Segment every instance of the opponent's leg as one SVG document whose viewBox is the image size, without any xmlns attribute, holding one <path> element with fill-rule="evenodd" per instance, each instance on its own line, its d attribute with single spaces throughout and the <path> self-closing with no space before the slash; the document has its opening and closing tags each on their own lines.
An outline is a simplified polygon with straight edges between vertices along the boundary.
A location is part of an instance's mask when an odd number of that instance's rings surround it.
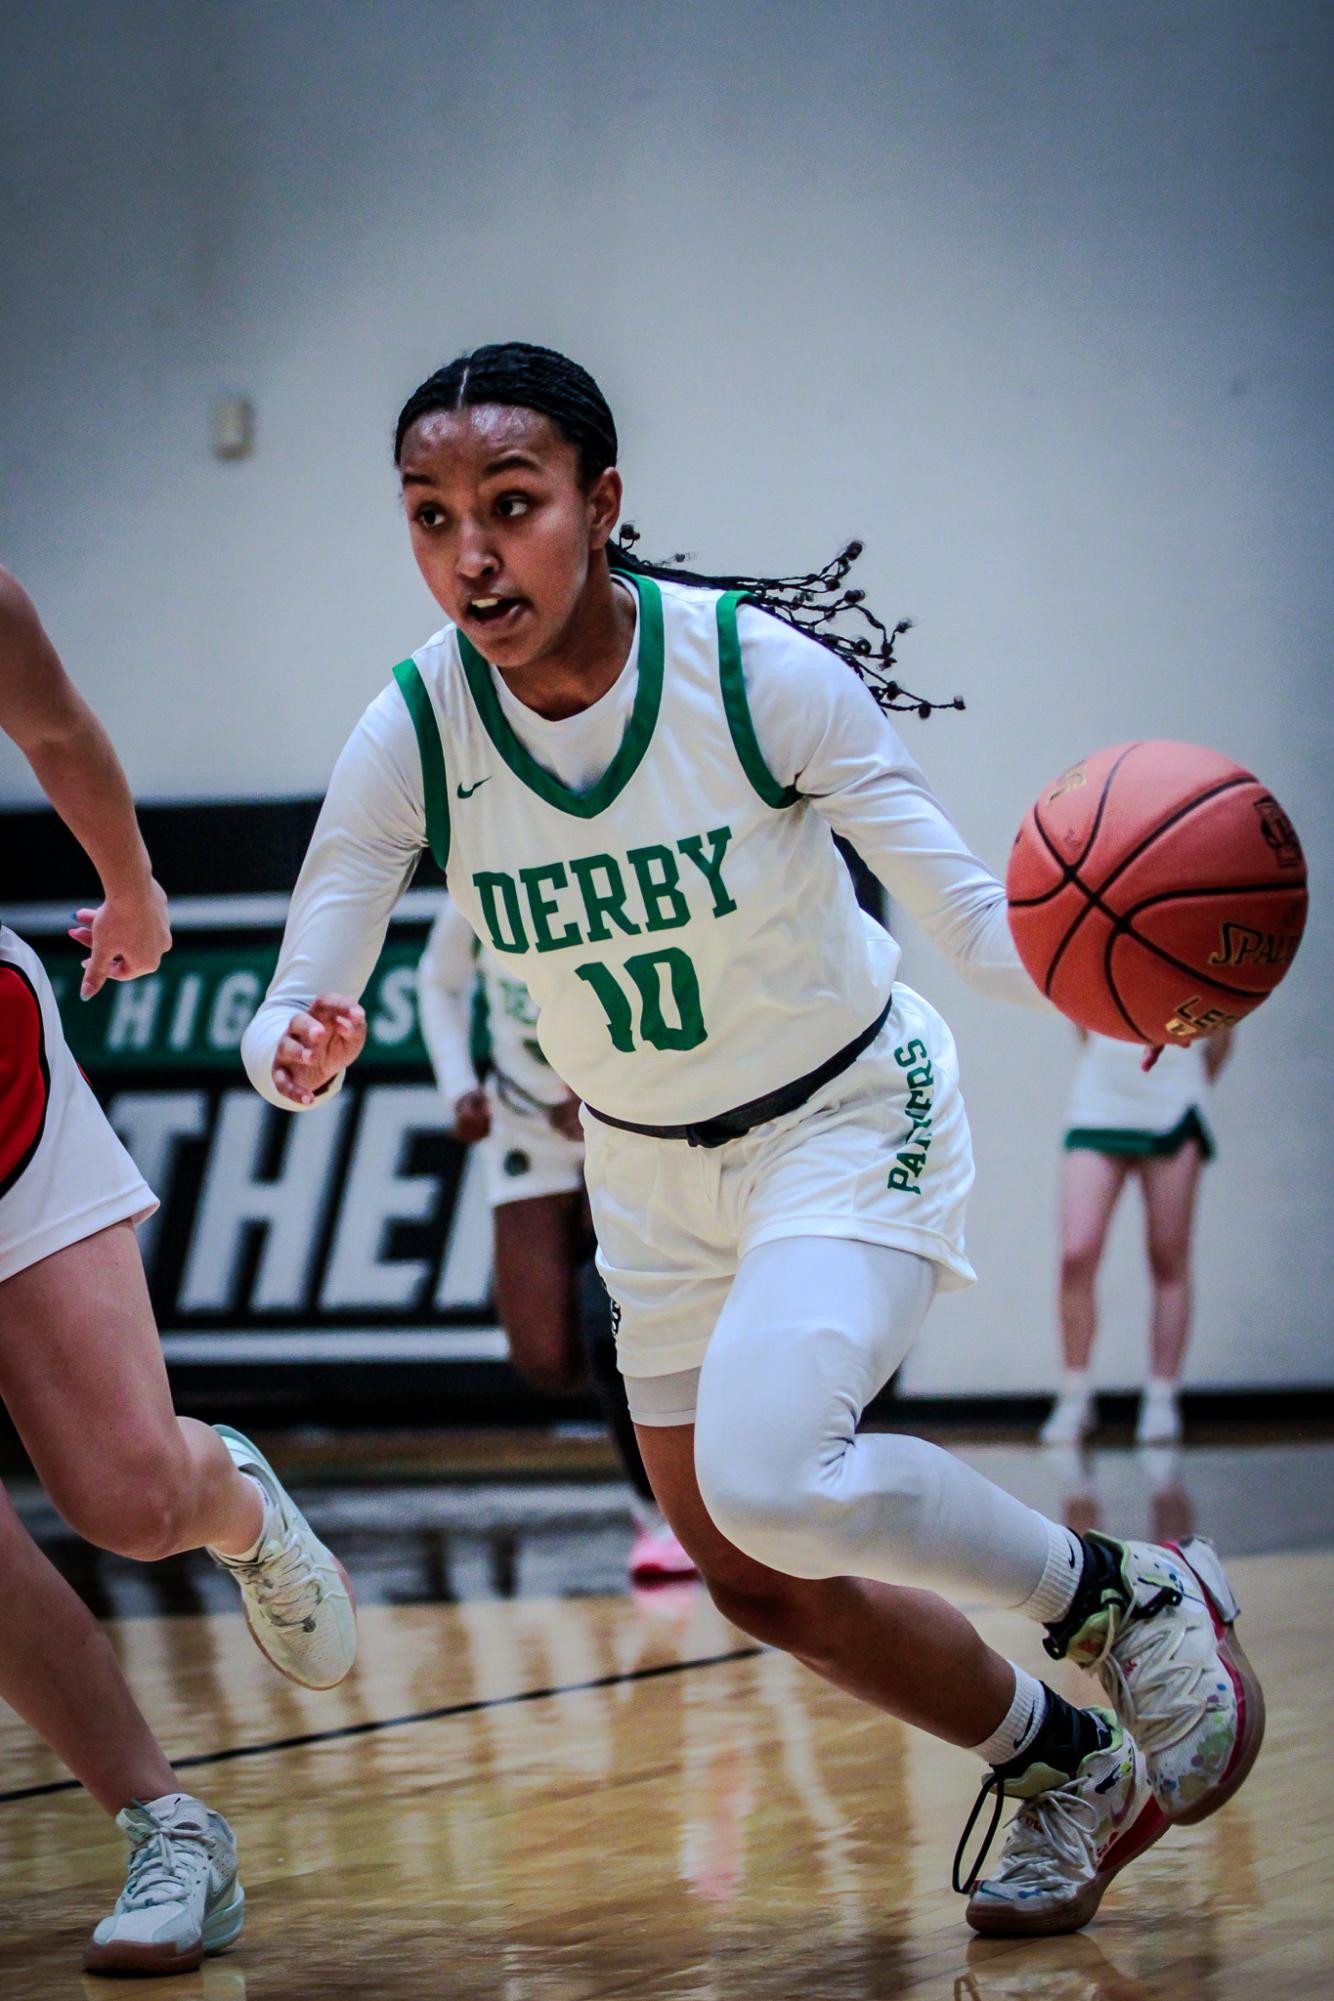
<svg viewBox="0 0 1334 2001">
<path fill-rule="evenodd" d="M 1131 1164 L 1126 1158 L 1073 1148 L 1063 1153 L 1060 1196 L 1060 1268 L 1059 1301 L 1064 1374 L 1060 1395 L 1039 1434 L 1043 1445 L 1077 1444 L 1093 1427 L 1093 1405 L 1089 1382 L 1089 1363 L 1096 1335 L 1096 1280 L 1111 1219 Z"/>
<path fill-rule="evenodd" d="M 244 1897 L 236 1878 L 236 1843 L 225 1821 L 179 1787 L 179 1782 L 128 1688 L 107 1635 L 24 1530 L 7 1496 L 0 1489 L 0 1573 L 9 1615 L 0 1627 L 0 1698 L 25 1720 L 131 1839 L 130 1877 L 113 1914 L 97 1927 L 85 1958 L 87 1967 L 175 1973 L 198 1965 L 205 1952 L 231 1942 L 241 1930 Z"/>
<path fill-rule="evenodd" d="M 92 1543 L 147 1562 L 202 1545 L 237 1577 L 254 1637 L 280 1670 L 309 1687 L 329 1687 L 347 1675 L 355 1655 L 355 1620 L 345 1574 L 298 1511 L 262 1454 L 241 1434 L 176 1416 L 133 1229 L 122 1221 L 27 1267 L 0 1284 L 0 1392 L 39 1477 L 64 1519 Z"/>
<path fill-rule="evenodd" d="M 1152 1297 L 1150 1372 L 1141 1405 L 1136 1434 L 1138 1444 L 1170 1443 L 1180 1436 L 1178 1389 L 1189 1334 L 1192 1304 L 1191 1245 L 1194 1216 L 1203 1156 L 1199 1143 L 1193 1139 L 1170 1156 L 1145 1159 L 1140 1163 Z"/>
<path fill-rule="evenodd" d="M 0 1392 L 46 1491 L 67 1522 L 89 1542 L 146 1562 L 207 1544 L 238 1553 L 255 1543 L 263 1525 L 263 1504 L 254 1484 L 240 1476 L 222 1440 L 210 1426 L 176 1415 L 133 1229 L 128 1222 L 113 1225 L 28 1267 L 0 1285 Z"/>
<path fill-rule="evenodd" d="M 7 1495 L 0 1488 L 0 1571 L 8 1611 L 0 1627 L 0 1697 L 40 1736 L 98 1803 L 113 1816 L 134 1798 L 151 1799 L 179 1790 L 175 1774 L 130 1693 L 107 1635 L 24 1529 Z"/>
</svg>

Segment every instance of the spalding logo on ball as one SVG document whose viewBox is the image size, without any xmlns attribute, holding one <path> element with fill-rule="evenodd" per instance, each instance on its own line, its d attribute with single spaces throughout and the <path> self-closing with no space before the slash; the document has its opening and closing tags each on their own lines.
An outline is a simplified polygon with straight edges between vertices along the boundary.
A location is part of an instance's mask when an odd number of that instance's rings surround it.
<svg viewBox="0 0 1334 2001">
<path fill-rule="evenodd" d="M 1276 988 L 1297 953 L 1307 912 L 1306 867 L 1297 835 L 1278 802 L 1250 772 L 1215 752 L 1185 743 L 1146 741 L 1105 748 L 1072 767 L 1042 792 L 1018 831 L 1007 872 L 1008 919 L 1021 960 L 1041 990 L 1078 1025 L 1110 1037 L 1156 1045 L 1188 1042 L 1245 1018 Z"/>
</svg>

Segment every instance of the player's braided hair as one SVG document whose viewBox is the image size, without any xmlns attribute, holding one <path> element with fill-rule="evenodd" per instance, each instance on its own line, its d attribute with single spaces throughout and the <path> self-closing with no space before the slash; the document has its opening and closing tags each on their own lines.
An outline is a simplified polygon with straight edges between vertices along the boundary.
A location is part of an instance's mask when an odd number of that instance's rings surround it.
<svg viewBox="0 0 1334 2001">
<path fill-rule="evenodd" d="M 905 618 L 890 628 L 867 606 L 863 591 L 844 584 L 864 545 L 854 540 L 820 569 L 801 576 L 765 577 L 703 574 L 687 568 L 684 554 L 654 563 L 634 553 L 639 532 L 627 522 L 607 552 L 613 569 L 715 590 L 741 591 L 761 609 L 828 648 L 853 668 L 883 710 L 913 710 L 925 719 L 935 708 L 964 708 L 961 696 L 939 704 L 903 688 L 897 677 L 895 642 L 912 624 Z M 588 487 L 618 458 L 618 437 L 612 413 L 595 380 L 579 364 L 555 350 L 523 342 L 485 345 L 459 357 L 427 378 L 406 401 L 396 423 L 394 461 L 400 462 L 404 439 L 415 422 L 430 412 L 487 403 L 530 408 L 549 417 L 577 451 L 580 478 Z"/>
</svg>

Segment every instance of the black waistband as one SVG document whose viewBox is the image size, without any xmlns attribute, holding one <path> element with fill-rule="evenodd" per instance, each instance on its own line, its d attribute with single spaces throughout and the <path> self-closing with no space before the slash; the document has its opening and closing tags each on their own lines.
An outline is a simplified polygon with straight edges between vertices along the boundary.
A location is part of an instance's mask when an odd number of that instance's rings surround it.
<svg viewBox="0 0 1334 2001">
<path fill-rule="evenodd" d="M 652 1137 L 685 1140 L 692 1146 L 710 1148 L 728 1143 L 763 1123 L 797 1109 L 827 1083 L 850 1067 L 878 1036 L 893 1005 L 892 991 L 876 1019 L 858 1036 L 811 1072 L 758 1098 L 712 1118 L 683 1125 L 656 1126 L 627 1121 L 602 1112 L 588 1103 L 587 1110 L 608 1126 Z"/>
</svg>

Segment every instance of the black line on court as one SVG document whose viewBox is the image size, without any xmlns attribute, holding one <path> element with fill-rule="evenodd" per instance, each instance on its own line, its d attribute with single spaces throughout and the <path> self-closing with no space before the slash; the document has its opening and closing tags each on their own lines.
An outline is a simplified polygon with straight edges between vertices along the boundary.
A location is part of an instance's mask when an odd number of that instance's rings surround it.
<svg viewBox="0 0 1334 2001">
<path fill-rule="evenodd" d="M 610 1674 L 578 1682 L 524 1690 L 508 1695 L 476 1699 L 392 1717 L 370 1720 L 270 1741 L 168 1759 L 175 1769 L 182 1770 L 362 1736 L 411 1725 L 449 1719 L 505 1707 L 650 1680 L 694 1670 L 758 1658 L 765 1650 L 759 1646 L 748 1646 L 720 1654 Z M 72 1778 L 0 1793 L 0 1805 L 80 1789 L 80 1782 Z"/>
</svg>

